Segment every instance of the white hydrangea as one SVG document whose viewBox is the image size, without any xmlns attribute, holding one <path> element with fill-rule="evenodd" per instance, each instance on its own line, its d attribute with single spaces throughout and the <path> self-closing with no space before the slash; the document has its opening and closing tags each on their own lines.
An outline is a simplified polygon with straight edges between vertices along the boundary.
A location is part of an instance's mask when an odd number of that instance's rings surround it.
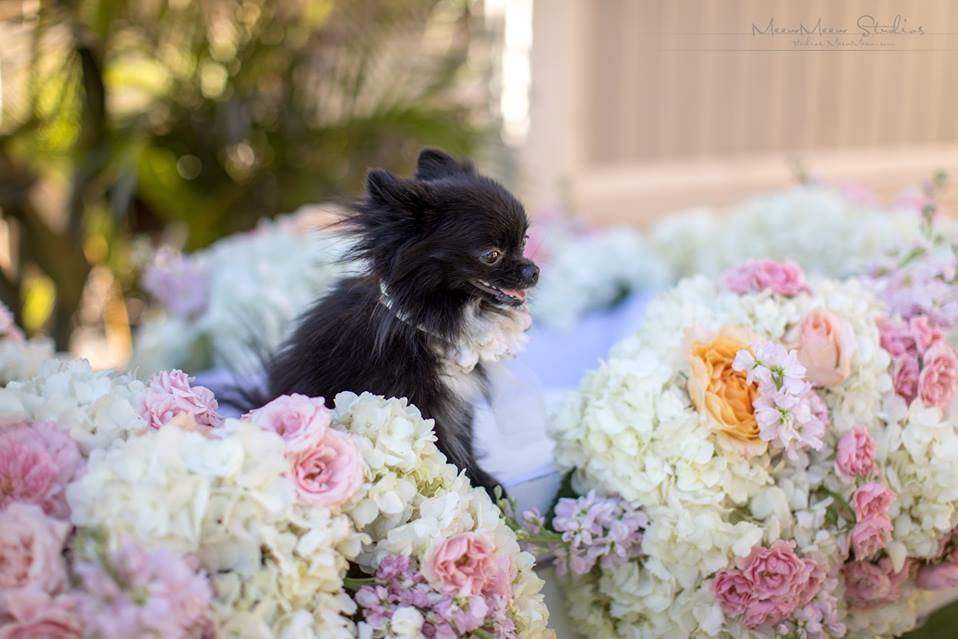
<svg viewBox="0 0 958 639">
<path fill-rule="evenodd" d="M 669 267 L 662 259 L 653 253 L 648 243 L 637 230 L 626 228 L 614 228 L 577 233 L 557 226 L 546 238 L 540 281 L 530 295 L 531 310 L 537 319 L 551 325 L 563 327 L 570 326 L 588 311 L 603 310 L 634 291 L 655 289 L 665 285 L 669 279 Z"/>
<path fill-rule="evenodd" d="M 666 216 L 650 231 L 650 241 L 656 254 L 669 265 L 675 279 L 696 274 L 715 275 L 750 258 L 792 259 L 811 274 L 836 277 L 858 274 L 878 257 L 901 245 L 917 239 L 919 232 L 915 211 L 882 210 L 864 205 L 828 186 L 802 185 L 785 190 L 753 197 L 727 211 L 717 212 L 701 209 Z"/>
<path fill-rule="evenodd" d="M 8 339 L 0 340 L 0 385 L 17 380 L 26 380 L 35 376 L 40 370 L 43 363 L 55 356 L 55 348 L 52 340 L 48 338 L 38 338 L 20 341 Z"/>
<path fill-rule="evenodd" d="M 86 360 L 49 359 L 43 363 L 35 376 L 24 381 L 13 381 L 0 391 L 0 422 L 9 423 L 26 419 L 33 421 L 51 420 L 76 440 L 85 456 L 97 448 L 107 447 L 114 439 L 122 439 L 147 427 L 137 412 L 137 398 L 144 388 L 143 383 L 127 375 L 118 375 L 110 371 L 94 371 Z"/>
<path fill-rule="evenodd" d="M 684 281 L 649 304 L 644 327 L 615 346 L 598 369 L 585 375 L 579 390 L 567 397 L 550 425 L 558 467 L 575 471 L 572 482 L 579 493 L 595 488 L 601 494 L 617 494 L 643 508 L 651 521 L 643 537 L 643 560 L 566 579 L 570 615 L 589 635 L 634 637 L 771 637 L 768 631 L 750 631 L 724 616 L 708 589 L 710 576 L 749 554 L 752 547 L 781 539 L 795 540 L 799 554 L 823 557 L 836 572 L 844 559 L 849 527 L 829 523 L 835 494 L 849 502 L 854 485 L 836 478 L 834 452 L 839 436 L 856 425 L 867 425 L 877 442 L 876 463 L 883 473 L 882 481 L 899 495 L 889 511 L 896 531 L 886 550 L 895 561 L 933 555 L 942 534 L 958 523 L 958 472 L 954 464 L 958 441 L 955 422 L 915 401 L 909 409 L 892 393 L 889 356 L 880 346 L 876 320 L 886 312 L 880 302 L 860 283 L 812 279 L 809 293 L 786 299 L 767 292 L 739 296 L 714 280 L 699 276 Z M 746 459 L 717 445 L 709 426 L 709 417 L 694 409 L 686 389 L 689 374 L 687 330 L 714 332 L 729 326 L 747 332 L 752 342 L 773 341 L 795 347 L 798 327 L 810 311 L 825 309 L 851 326 L 856 346 L 851 373 L 842 383 L 818 391 L 829 408 L 831 422 L 821 451 L 805 450 L 789 463 L 767 455 Z M 894 611 L 847 613 L 852 636 L 890 637 L 913 625 L 921 594 L 909 586 Z"/>
<path fill-rule="evenodd" d="M 228 237 L 191 256 L 207 275 L 210 294 L 205 312 L 192 322 L 159 314 L 143 323 L 138 332 L 130 368 L 144 377 L 157 370 L 180 368 L 196 372 L 214 367 L 246 374 L 259 370 L 262 357 L 277 347 L 286 336 L 293 321 L 334 284 L 347 270 L 342 260 L 349 243 L 340 235 L 297 224 L 297 214 L 263 222 L 253 231 Z"/>
<path fill-rule="evenodd" d="M 91 453 L 85 475 L 68 487 L 67 495 L 74 525 L 104 529 L 113 540 L 129 536 L 148 546 L 164 546 L 178 553 L 195 555 L 213 578 L 217 594 L 215 608 L 225 627 L 232 628 L 239 618 L 249 621 L 241 636 L 310 636 L 303 628 L 304 622 L 314 636 L 349 636 L 351 610 L 344 602 L 343 580 L 352 556 L 359 549 L 358 534 L 347 516 L 320 507 L 298 512 L 293 484 L 285 477 L 289 469 L 284 442 L 277 434 L 245 421 L 229 420 L 211 436 L 171 424 Z"/>
</svg>

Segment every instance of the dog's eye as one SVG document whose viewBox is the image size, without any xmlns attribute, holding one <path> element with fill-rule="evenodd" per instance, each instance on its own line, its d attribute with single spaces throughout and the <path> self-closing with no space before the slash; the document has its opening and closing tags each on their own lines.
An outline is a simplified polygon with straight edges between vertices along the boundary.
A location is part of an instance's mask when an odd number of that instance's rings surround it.
<svg viewBox="0 0 958 639">
<path fill-rule="evenodd" d="M 481 261 L 488 265 L 493 265 L 497 263 L 501 259 L 502 255 L 500 251 L 496 249 L 492 249 L 484 253 L 480 256 Z"/>
</svg>

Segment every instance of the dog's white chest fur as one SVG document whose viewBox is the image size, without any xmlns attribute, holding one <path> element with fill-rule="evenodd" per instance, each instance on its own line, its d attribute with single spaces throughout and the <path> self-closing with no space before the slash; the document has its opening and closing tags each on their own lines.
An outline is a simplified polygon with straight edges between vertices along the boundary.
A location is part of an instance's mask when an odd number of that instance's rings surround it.
<svg viewBox="0 0 958 639">
<path fill-rule="evenodd" d="M 482 379 L 475 369 L 479 363 L 489 364 L 513 357 L 523 348 L 527 340 L 526 332 L 531 325 L 531 318 L 525 306 L 514 309 L 482 309 L 479 304 L 473 304 L 466 308 L 463 329 L 459 342 L 454 345 L 446 344 L 436 345 L 443 360 L 442 378 L 450 392 L 470 404 L 482 392 Z"/>
</svg>

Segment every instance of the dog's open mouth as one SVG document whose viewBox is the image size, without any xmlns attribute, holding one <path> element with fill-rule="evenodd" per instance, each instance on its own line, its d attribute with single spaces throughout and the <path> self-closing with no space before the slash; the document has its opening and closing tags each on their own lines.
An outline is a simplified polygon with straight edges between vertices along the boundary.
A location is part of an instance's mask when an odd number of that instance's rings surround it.
<svg viewBox="0 0 958 639">
<path fill-rule="evenodd" d="M 518 289 L 502 288 L 485 281 L 476 279 L 470 281 L 475 287 L 490 297 L 498 304 L 513 306 L 518 306 L 524 303 L 526 299 L 527 291 L 523 289 Z"/>
</svg>

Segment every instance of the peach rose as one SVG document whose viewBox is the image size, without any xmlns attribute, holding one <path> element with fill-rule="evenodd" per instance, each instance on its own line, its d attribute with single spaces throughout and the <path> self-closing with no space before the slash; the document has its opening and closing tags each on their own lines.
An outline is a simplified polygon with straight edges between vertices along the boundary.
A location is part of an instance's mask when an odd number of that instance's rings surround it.
<svg viewBox="0 0 958 639">
<path fill-rule="evenodd" d="M 828 386 L 838 384 L 847 378 L 851 370 L 851 361 L 857 349 L 853 330 L 848 323 L 825 310 L 814 310 L 809 313 L 801 324 L 797 354 L 799 361 L 806 367 L 806 378 L 815 386 Z"/>
<path fill-rule="evenodd" d="M 700 412 L 704 411 L 711 417 L 712 427 L 720 444 L 749 457 L 764 453 L 768 444 L 760 438 L 753 405 L 757 392 L 756 386 L 748 382 L 746 371 L 733 371 L 732 364 L 738 351 L 749 349 L 747 341 L 730 328 L 725 328 L 713 339 L 706 341 L 692 334 L 689 358 L 690 373 L 688 383 L 688 391 L 693 404 Z"/>
<path fill-rule="evenodd" d="M 67 586 L 67 571 L 63 556 L 64 545 L 70 530 L 69 524 L 48 516 L 36 505 L 18 502 L 13 502 L 0 513 L 0 614 L 6 610 L 8 597 L 16 591 L 29 590 L 45 593 L 55 593 Z"/>
</svg>

